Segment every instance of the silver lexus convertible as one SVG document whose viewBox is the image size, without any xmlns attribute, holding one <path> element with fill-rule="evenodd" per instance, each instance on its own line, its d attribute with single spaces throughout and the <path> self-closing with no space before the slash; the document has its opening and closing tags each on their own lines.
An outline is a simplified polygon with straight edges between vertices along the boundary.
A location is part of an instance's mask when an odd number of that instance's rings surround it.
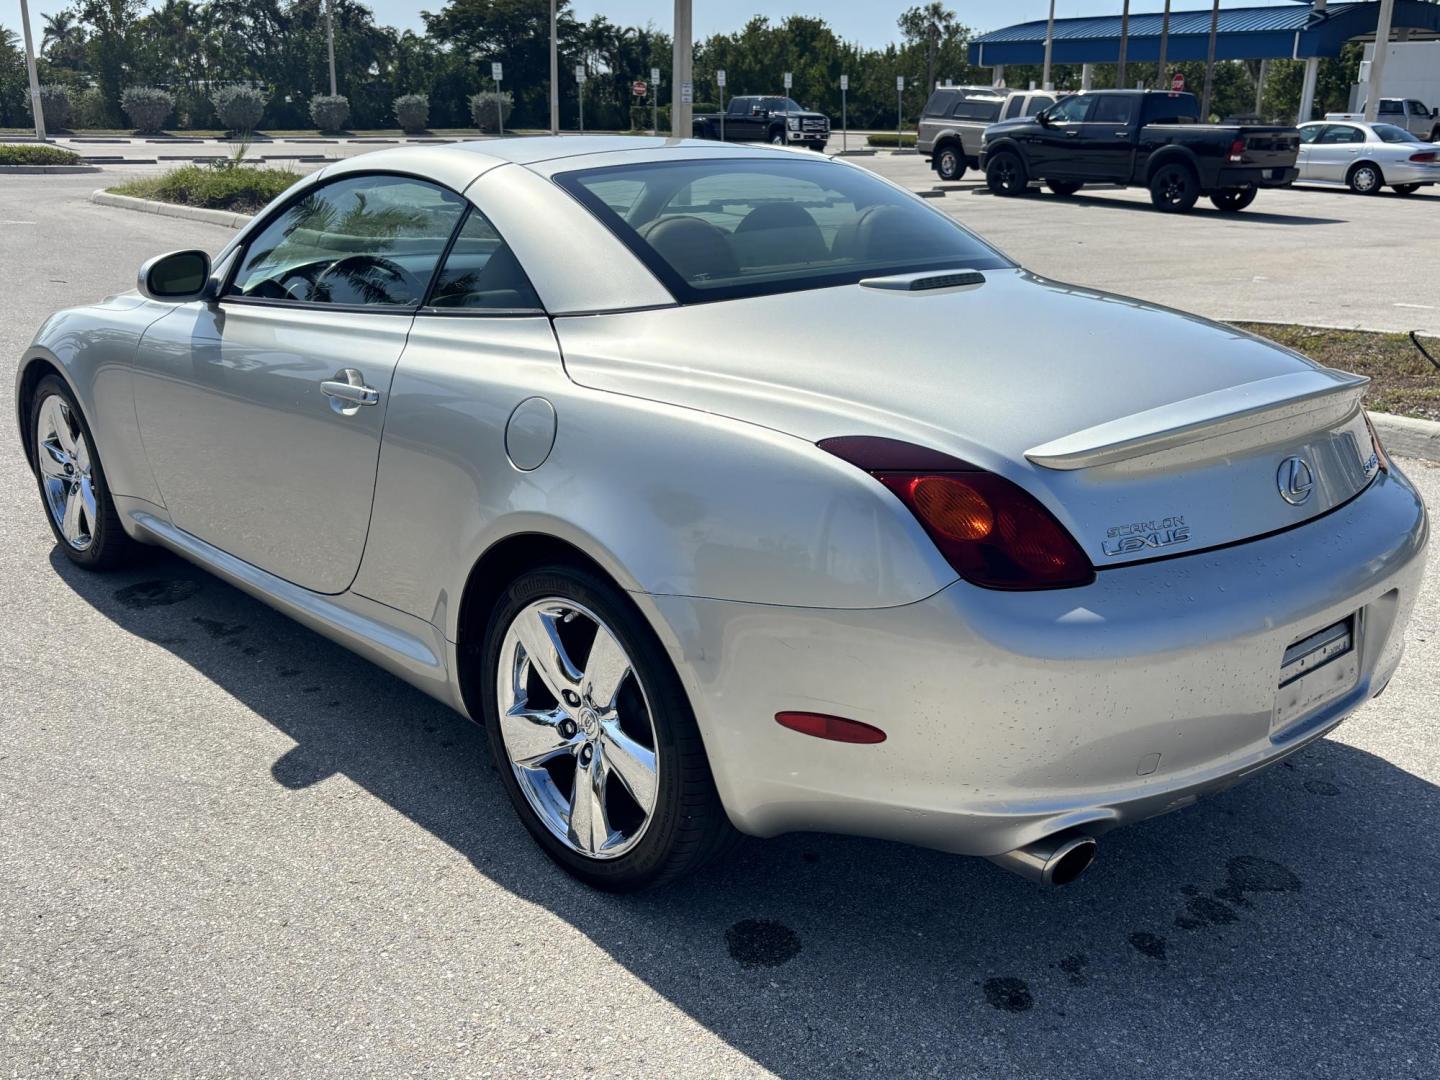
<svg viewBox="0 0 1440 1080">
<path fill-rule="evenodd" d="M 137 543 L 163 544 L 483 723 L 517 814 L 545 851 L 581 879 L 615 891 L 663 882 L 721 852 L 735 835 L 818 829 L 890 838 L 993 859 L 1038 881 L 1063 884 L 1085 870 L 1105 830 L 1194 803 L 1321 736 L 1386 685 L 1399 662 L 1428 538 L 1422 500 L 1379 445 L 1360 404 L 1364 382 L 1226 326 L 1030 274 L 925 202 L 859 167 L 787 150 L 652 139 L 557 137 L 387 150 L 336 163 L 296 184 L 212 259 L 197 250 L 159 256 L 141 267 L 137 290 L 53 315 L 22 356 L 17 414 L 45 513 L 64 554 L 95 571 L 121 565 Z"/>
</svg>

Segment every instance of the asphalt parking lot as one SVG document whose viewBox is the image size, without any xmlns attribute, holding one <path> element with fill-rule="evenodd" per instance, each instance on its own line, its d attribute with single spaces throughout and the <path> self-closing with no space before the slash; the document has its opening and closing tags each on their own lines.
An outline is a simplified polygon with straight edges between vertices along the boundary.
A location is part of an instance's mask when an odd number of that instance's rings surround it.
<svg viewBox="0 0 1440 1080">
<path fill-rule="evenodd" d="M 477 729 L 413 690 L 185 563 L 162 554 L 118 576 L 85 575 L 56 553 L 11 425 L 0 436 L 0 1076 L 720 1076 L 1435 1077 L 1440 1016 L 1440 748 L 1432 706 L 1440 692 L 1440 583 L 1432 569 L 1409 630 L 1407 660 L 1387 691 L 1329 737 L 1232 790 L 1185 811 L 1108 835 L 1093 871 L 1070 889 L 1044 892 L 986 863 L 876 842 L 811 835 L 745 843 L 730 860 L 681 885 L 634 899 L 584 890 L 546 862 L 512 816 Z M 0 379 L 8 403 L 16 358 L 49 311 L 130 286 L 142 258 L 168 248 L 223 245 L 228 230 L 95 206 L 86 198 L 111 175 L 0 178 Z M 1041 197 L 1005 203 L 962 187 L 943 204 L 1044 274 L 1117 288 L 1110 246 L 1140 214 L 1085 202 L 1044 217 Z M 1209 221 L 1205 212 L 1171 223 L 1230 259 L 1205 277 L 1214 294 L 1256 292 L 1243 276 L 1268 259 L 1269 239 L 1323 226 Z M 1335 218 L 1391 203 L 1316 192 L 1305 217 Z M 1440 503 L 1440 467 L 1405 462 L 1432 507 Z M 1312 193 L 1264 193 L 1250 217 L 1272 214 Z M 1413 197 L 1403 212 L 1440 212 L 1440 199 Z M 1174 285 L 1137 273 L 1132 293 Z M 1215 242 L 1206 226 L 1247 238 Z"/>
</svg>

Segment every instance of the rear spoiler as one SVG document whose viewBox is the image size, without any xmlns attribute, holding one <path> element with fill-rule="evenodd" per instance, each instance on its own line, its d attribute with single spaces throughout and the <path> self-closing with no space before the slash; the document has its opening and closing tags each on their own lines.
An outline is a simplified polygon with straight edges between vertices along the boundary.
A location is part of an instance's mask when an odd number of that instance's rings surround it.
<svg viewBox="0 0 1440 1080">
<path fill-rule="evenodd" d="M 1026 451 L 1024 456 L 1035 465 L 1054 470 L 1078 470 L 1130 459 L 1312 413 L 1327 412 L 1336 422 L 1355 412 L 1369 378 L 1321 368 L 1262 379 L 1185 399 L 1069 434 Z"/>
</svg>

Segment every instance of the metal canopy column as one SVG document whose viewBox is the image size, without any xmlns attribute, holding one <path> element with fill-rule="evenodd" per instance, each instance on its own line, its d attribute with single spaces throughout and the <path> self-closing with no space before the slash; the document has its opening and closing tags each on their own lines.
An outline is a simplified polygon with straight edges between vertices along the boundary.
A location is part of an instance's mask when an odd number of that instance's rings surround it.
<svg viewBox="0 0 1440 1080">
<path fill-rule="evenodd" d="M 1364 116 L 1366 121 L 1373 122 L 1377 119 L 1379 101 L 1382 90 L 1382 75 L 1387 56 L 1394 11 L 1394 0 L 1380 0 L 1379 15 L 1375 41 L 1375 47 L 1371 63 Z"/>
</svg>

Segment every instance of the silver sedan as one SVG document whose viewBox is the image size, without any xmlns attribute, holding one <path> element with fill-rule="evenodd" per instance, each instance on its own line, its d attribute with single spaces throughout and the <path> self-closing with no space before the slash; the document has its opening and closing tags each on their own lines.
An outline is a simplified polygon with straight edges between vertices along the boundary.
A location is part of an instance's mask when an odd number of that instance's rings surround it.
<svg viewBox="0 0 1440 1080">
<path fill-rule="evenodd" d="M 137 290 L 53 315 L 21 358 L 16 397 L 23 444 L 60 552 L 96 572 L 123 565 L 138 544 L 163 544 L 483 723 L 518 817 L 549 856 L 594 886 L 621 891 L 664 882 L 722 852 L 735 835 L 827 830 L 891 838 L 996 861 L 1037 881 L 1060 884 L 1082 873 L 1106 830 L 1191 804 L 1317 739 L 1387 685 L 1399 662 L 1429 534 L 1422 500 L 1377 442 L 1360 404 L 1365 382 L 1225 326 L 1028 273 L 924 201 L 856 166 L 793 151 L 668 140 L 570 137 L 389 150 L 339 162 L 296 184 L 220 251 L 164 254 L 141 267 Z"/>
<path fill-rule="evenodd" d="M 1402 195 L 1410 195 L 1423 186 L 1440 182 L 1440 147 L 1420 140 L 1408 131 L 1391 124 L 1329 121 L 1300 124 L 1301 143 L 1297 160 L 1298 182 L 1345 185 L 1358 194 L 1376 194 L 1386 185 Z"/>
</svg>

